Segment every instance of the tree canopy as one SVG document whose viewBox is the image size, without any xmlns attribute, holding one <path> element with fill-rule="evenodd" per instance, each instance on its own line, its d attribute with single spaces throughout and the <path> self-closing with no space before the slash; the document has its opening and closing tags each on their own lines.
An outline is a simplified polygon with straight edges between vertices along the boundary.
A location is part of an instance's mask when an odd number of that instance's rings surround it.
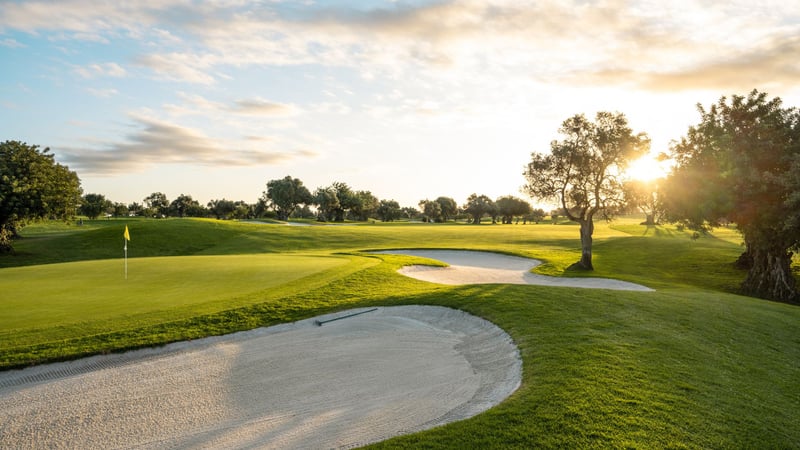
<svg viewBox="0 0 800 450">
<path fill-rule="evenodd" d="M 659 192 L 662 179 L 655 179 L 653 180 L 636 180 L 626 181 L 623 186 L 625 199 L 629 207 L 638 209 L 646 216 L 644 225 L 656 225 L 660 219 L 661 209 L 661 204 Z"/>
<path fill-rule="evenodd" d="M 440 205 L 440 215 L 441 221 L 446 222 L 450 219 L 455 217 L 458 213 L 458 206 L 456 202 L 453 198 L 444 196 L 440 196 L 434 201 Z"/>
<path fill-rule="evenodd" d="M 169 212 L 169 207 L 170 203 L 167 198 L 165 194 L 161 192 L 154 192 L 147 197 L 143 199 L 143 201 L 147 207 L 149 211 L 147 212 L 151 215 L 156 215 L 164 217 L 168 216 Z"/>
<path fill-rule="evenodd" d="M 666 181 L 665 191 L 669 194 L 664 202 L 669 219 L 680 221 L 695 229 L 704 230 L 720 224 L 722 220 L 734 222 L 743 235 L 747 250 L 740 260 L 749 270 L 741 289 L 747 294 L 783 301 L 798 301 L 795 279 L 791 272 L 791 250 L 797 250 L 800 243 L 800 222 L 798 170 L 800 162 L 800 113 L 794 108 L 783 108 L 781 98 L 768 99 L 767 94 L 755 90 L 746 96 L 723 97 L 708 109 L 699 104 L 700 122 L 690 128 L 685 136 L 670 149 L 677 165 Z"/>
<path fill-rule="evenodd" d="M 269 201 L 276 211 L 279 220 L 287 220 L 300 204 L 311 204 L 313 200 L 311 193 L 303 184 L 302 180 L 288 176 L 281 179 L 270 180 L 267 184 L 267 190 L 263 193 L 262 198 Z"/>
<path fill-rule="evenodd" d="M 531 161 L 524 172 L 527 183 L 523 189 L 534 199 L 559 202 L 568 218 L 580 224 L 582 255 L 577 267 L 592 271 L 592 236 L 594 228 L 593 218 L 598 214 L 607 220 L 614 216 L 624 203 L 622 184 L 622 175 L 629 162 L 646 154 L 649 149 L 649 139 L 645 133 L 633 134 L 624 115 L 620 113 L 598 112 L 593 123 L 580 113 L 564 121 L 559 131 L 563 138 L 551 142 L 549 154 L 533 153 Z"/>
<path fill-rule="evenodd" d="M 57 163 L 47 147 L 41 151 L 39 146 L 16 141 L 6 141 L 0 144 L 0 252 L 8 252 L 14 250 L 10 241 L 18 236 L 18 231 L 29 221 L 47 218 L 67 219 L 74 216 L 80 203 L 82 190 L 78 176 L 66 166 Z"/>
<path fill-rule="evenodd" d="M 473 192 L 467 199 L 462 208 L 465 213 L 472 216 L 473 224 L 480 224 L 482 217 L 488 214 L 492 216 L 496 215 L 497 208 L 493 200 L 485 195 L 478 195 Z"/>
<path fill-rule="evenodd" d="M 90 193 L 83 196 L 79 211 L 91 219 L 95 219 L 103 213 L 110 210 L 113 206 L 113 203 L 102 194 Z"/>
<path fill-rule="evenodd" d="M 514 217 L 526 216 L 532 212 L 532 207 L 528 202 L 510 195 L 498 198 L 495 202 L 498 214 L 502 217 L 502 224 L 511 224 Z"/>
</svg>

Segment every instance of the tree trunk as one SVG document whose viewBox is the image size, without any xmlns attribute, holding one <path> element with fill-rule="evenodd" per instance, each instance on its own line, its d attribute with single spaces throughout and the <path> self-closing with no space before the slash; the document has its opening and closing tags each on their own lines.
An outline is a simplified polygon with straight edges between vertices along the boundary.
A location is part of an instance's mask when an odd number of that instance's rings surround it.
<svg viewBox="0 0 800 450">
<path fill-rule="evenodd" d="M 594 227 L 592 218 L 587 220 L 580 220 L 580 229 L 581 247 L 582 251 L 580 260 L 577 264 L 578 267 L 585 270 L 593 270 L 592 257 L 592 238 Z"/>
<path fill-rule="evenodd" d="M 656 225 L 655 218 L 655 214 L 653 213 L 648 213 L 644 215 L 646 216 L 646 221 L 641 224 L 643 225 L 652 226 Z"/>
<path fill-rule="evenodd" d="M 752 245 L 749 249 L 752 260 L 752 265 L 742 286 L 742 291 L 747 294 L 763 298 L 785 302 L 796 302 L 800 301 L 796 285 L 796 281 L 791 271 L 792 253 L 780 248 L 758 248 Z"/>
</svg>

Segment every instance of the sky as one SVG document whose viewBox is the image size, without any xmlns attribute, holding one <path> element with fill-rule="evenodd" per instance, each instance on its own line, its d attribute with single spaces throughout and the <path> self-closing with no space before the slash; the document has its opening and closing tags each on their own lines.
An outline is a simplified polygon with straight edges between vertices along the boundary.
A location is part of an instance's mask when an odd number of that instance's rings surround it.
<svg viewBox="0 0 800 450">
<path fill-rule="evenodd" d="M 131 2 L 72 0 L 44 1 L 0 1 L 0 140 L 16 140 L 50 148 L 58 161 L 78 173 L 85 193 L 99 193 L 116 202 L 140 202 L 152 192 L 163 192 L 171 200 L 184 193 L 204 204 L 214 198 L 257 202 L 270 180 L 292 175 L 312 190 L 337 182 L 415 207 L 420 200 L 447 195 L 462 205 L 470 194 L 522 196 L 523 171 L 533 152 L 547 153 L 562 121 L 578 113 L 592 117 L 598 111 L 623 112 L 634 132 L 650 135 L 653 153 L 663 152 L 699 120 L 696 104 L 708 105 L 725 96 L 759 90 L 782 98 L 785 106 L 800 106 L 800 0 L 693 1 L 675 0 L 412 1 L 146 0 Z"/>
</svg>

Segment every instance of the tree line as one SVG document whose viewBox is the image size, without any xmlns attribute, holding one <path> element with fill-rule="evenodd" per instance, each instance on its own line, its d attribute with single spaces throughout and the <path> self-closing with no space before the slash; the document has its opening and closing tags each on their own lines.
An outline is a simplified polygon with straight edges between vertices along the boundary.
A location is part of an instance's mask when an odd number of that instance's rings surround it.
<svg viewBox="0 0 800 450">
<path fill-rule="evenodd" d="M 580 225 L 581 258 L 573 267 L 592 271 L 592 243 L 595 217 L 607 220 L 635 206 L 647 215 L 645 223 L 652 225 L 661 220 L 704 233 L 722 224 L 734 224 L 744 237 L 745 249 L 735 264 L 748 271 L 741 290 L 746 294 L 788 302 L 800 301 L 792 266 L 793 253 L 800 248 L 800 114 L 796 108 L 784 107 L 781 100 L 755 90 L 744 96 L 722 97 L 708 108 L 698 104 L 699 120 L 662 155 L 675 163 L 668 177 L 651 183 L 626 181 L 625 170 L 629 163 L 650 152 L 650 140 L 646 133 L 633 133 L 623 113 L 599 112 L 592 121 L 580 113 L 564 121 L 558 131 L 561 138 L 551 142 L 548 153 L 533 153 L 523 173 L 526 183 L 522 190 L 532 198 L 559 204 L 553 215 L 561 214 Z M 299 179 L 289 176 L 269 181 L 257 204 L 221 199 L 203 205 L 184 194 L 171 201 L 159 191 L 130 206 L 108 201 L 102 194 L 82 194 L 78 175 L 55 161 L 48 149 L 15 141 L 0 143 L 0 252 L 11 252 L 13 240 L 27 221 L 50 218 L 68 219 L 78 212 L 94 218 L 102 214 L 123 215 L 216 217 L 220 219 L 272 217 L 282 220 L 301 217 L 333 222 L 374 220 L 391 221 L 409 217 L 435 223 L 462 218 L 479 225 L 485 216 L 495 222 L 540 221 L 546 213 L 511 195 L 495 199 L 472 193 L 460 207 L 451 197 L 420 200 L 418 208 L 400 206 L 395 200 L 379 199 L 369 191 L 355 190 L 342 181 L 310 191 Z"/>
<path fill-rule="evenodd" d="M 484 195 L 471 194 L 460 207 L 453 198 L 441 196 L 433 200 L 424 199 L 418 203 L 419 209 L 410 206 L 402 207 L 396 200 L 378 199 L 370 191 L 354 190 L 345 182 L 335 182 L 326 187 L 319 187 L 312 193 L 299 178 L 287 177 L 271 180 L 266 185 L 267 189 L 256 204 L 224 199 L 212 200 L 203 206 L 190 195 L 182 194 L 171 202 L 164 193 L 155 192 L 143 199 L 142 203 L 127 204 L 109 201 L 103 194 L 92 193 L 81 196 L 76 212 L 89 218 L 134 216 L 164 218 L 169 217 L 213 217 L 219 219 L 245 219 L 272 218 L 284 221 L 291 219 L 313 219 L 323 222 L 333 222 L 378 220 L 385 222 L 400 220 L 415 220 L 440 223 L 460 219 L 477 224 L 487 217 L 494 223 L 537 222 L 543 220 L 547 213 L 542 209 L 535 209 L 526 201 L 509 195 L 493 200 Z"/>
</svg>

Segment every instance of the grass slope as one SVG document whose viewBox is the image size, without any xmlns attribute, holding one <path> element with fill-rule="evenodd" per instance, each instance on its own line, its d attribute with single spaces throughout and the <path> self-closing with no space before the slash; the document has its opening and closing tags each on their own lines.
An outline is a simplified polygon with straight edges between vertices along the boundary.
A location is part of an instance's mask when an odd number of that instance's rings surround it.
<svg viewBox="0 0 800 450">
<path fill-rule="evenodd" d="M 730 265 L 741 250 L 735 235 L 722 233 L 696 240 L 669 227 L 645 228 L 632 221 L 598 224 L 595 245 L 596 276 L 610 276 L 646 284 L 659 290 L 647 293 L 527 286 L 488 285 L 452 287 L 429 284 L 397 275 L 396 269 L 417 259 L 394 255 L 366 256 L 358 251 L 371 248 L 462 248 L 494 250 L 546 259 L 543 272 L 563 276 L 565 268 L 577 259 L 577 228 L 563 225 L 498 226 L 434 225 L 319 227 L 291 227 L 190 220 L 130 221 L 131 247 L 143 265 L 181 259 L 197 266 L 200 273 L 210 273 L 232 261 L 266 258 L 315 258 L 347 253 L 346 264 L 300 279 L 272 286 L 268 280 L 251 295 L 235 277 L 219 277 L 216 281 L 230 292 L 208 296 L 208 302 L 189 305 L 183 295 L 165 296 L 166 310 L 184 313 L 140 322 L 125 322 L 133 315 L 156 317 L 162 313 L 135 309 L 107 317 L 108 329 L 82 330 L 53 315 L 47 319 L 7 319 L 3 327 L 35 327 L 39 342 L 14 341 L 13 333 L 0 333 L 0 359 L 5 367 L 43 359 L 58 359 L 216 334 L 303 318 L 336 309 L 367 305 L 434 304 L 462 309 L 486 318 L 506 330 L 520 347 L 523 360 L 523 386 L 505 402 L 475 418 L 374 445 L 383 448 L 587 447 L 676 448 L 791 448 L 800 445 L 796 414 L 800 409 L 800 390 L 795 382 L 800 376 L 800 307 L 732 295 L 744 275 Z M 0 258 L 0 265 L 21 267 L 0 269 L 0 282 L 18 288 L 13 308 L 25 308 L 25 290 L 16 285 L 32 285 L 90 264 L 109 264 L 108 258 L 119 259 L 123 222 L 91 222 L 80 229 L 55 224 L 29 228 L 16 257 Z M 245 300 L 227 309 L 203 309 L 205 304 L 221 305 L 238 294 Z M 5 294 L 0 300 L 4 314 L 10 311 L 12 301 Z M 170 284 L 171 276 L 155 283 Z M 108 303 L 121 303 L 115 294 Z"/>
</svg>

